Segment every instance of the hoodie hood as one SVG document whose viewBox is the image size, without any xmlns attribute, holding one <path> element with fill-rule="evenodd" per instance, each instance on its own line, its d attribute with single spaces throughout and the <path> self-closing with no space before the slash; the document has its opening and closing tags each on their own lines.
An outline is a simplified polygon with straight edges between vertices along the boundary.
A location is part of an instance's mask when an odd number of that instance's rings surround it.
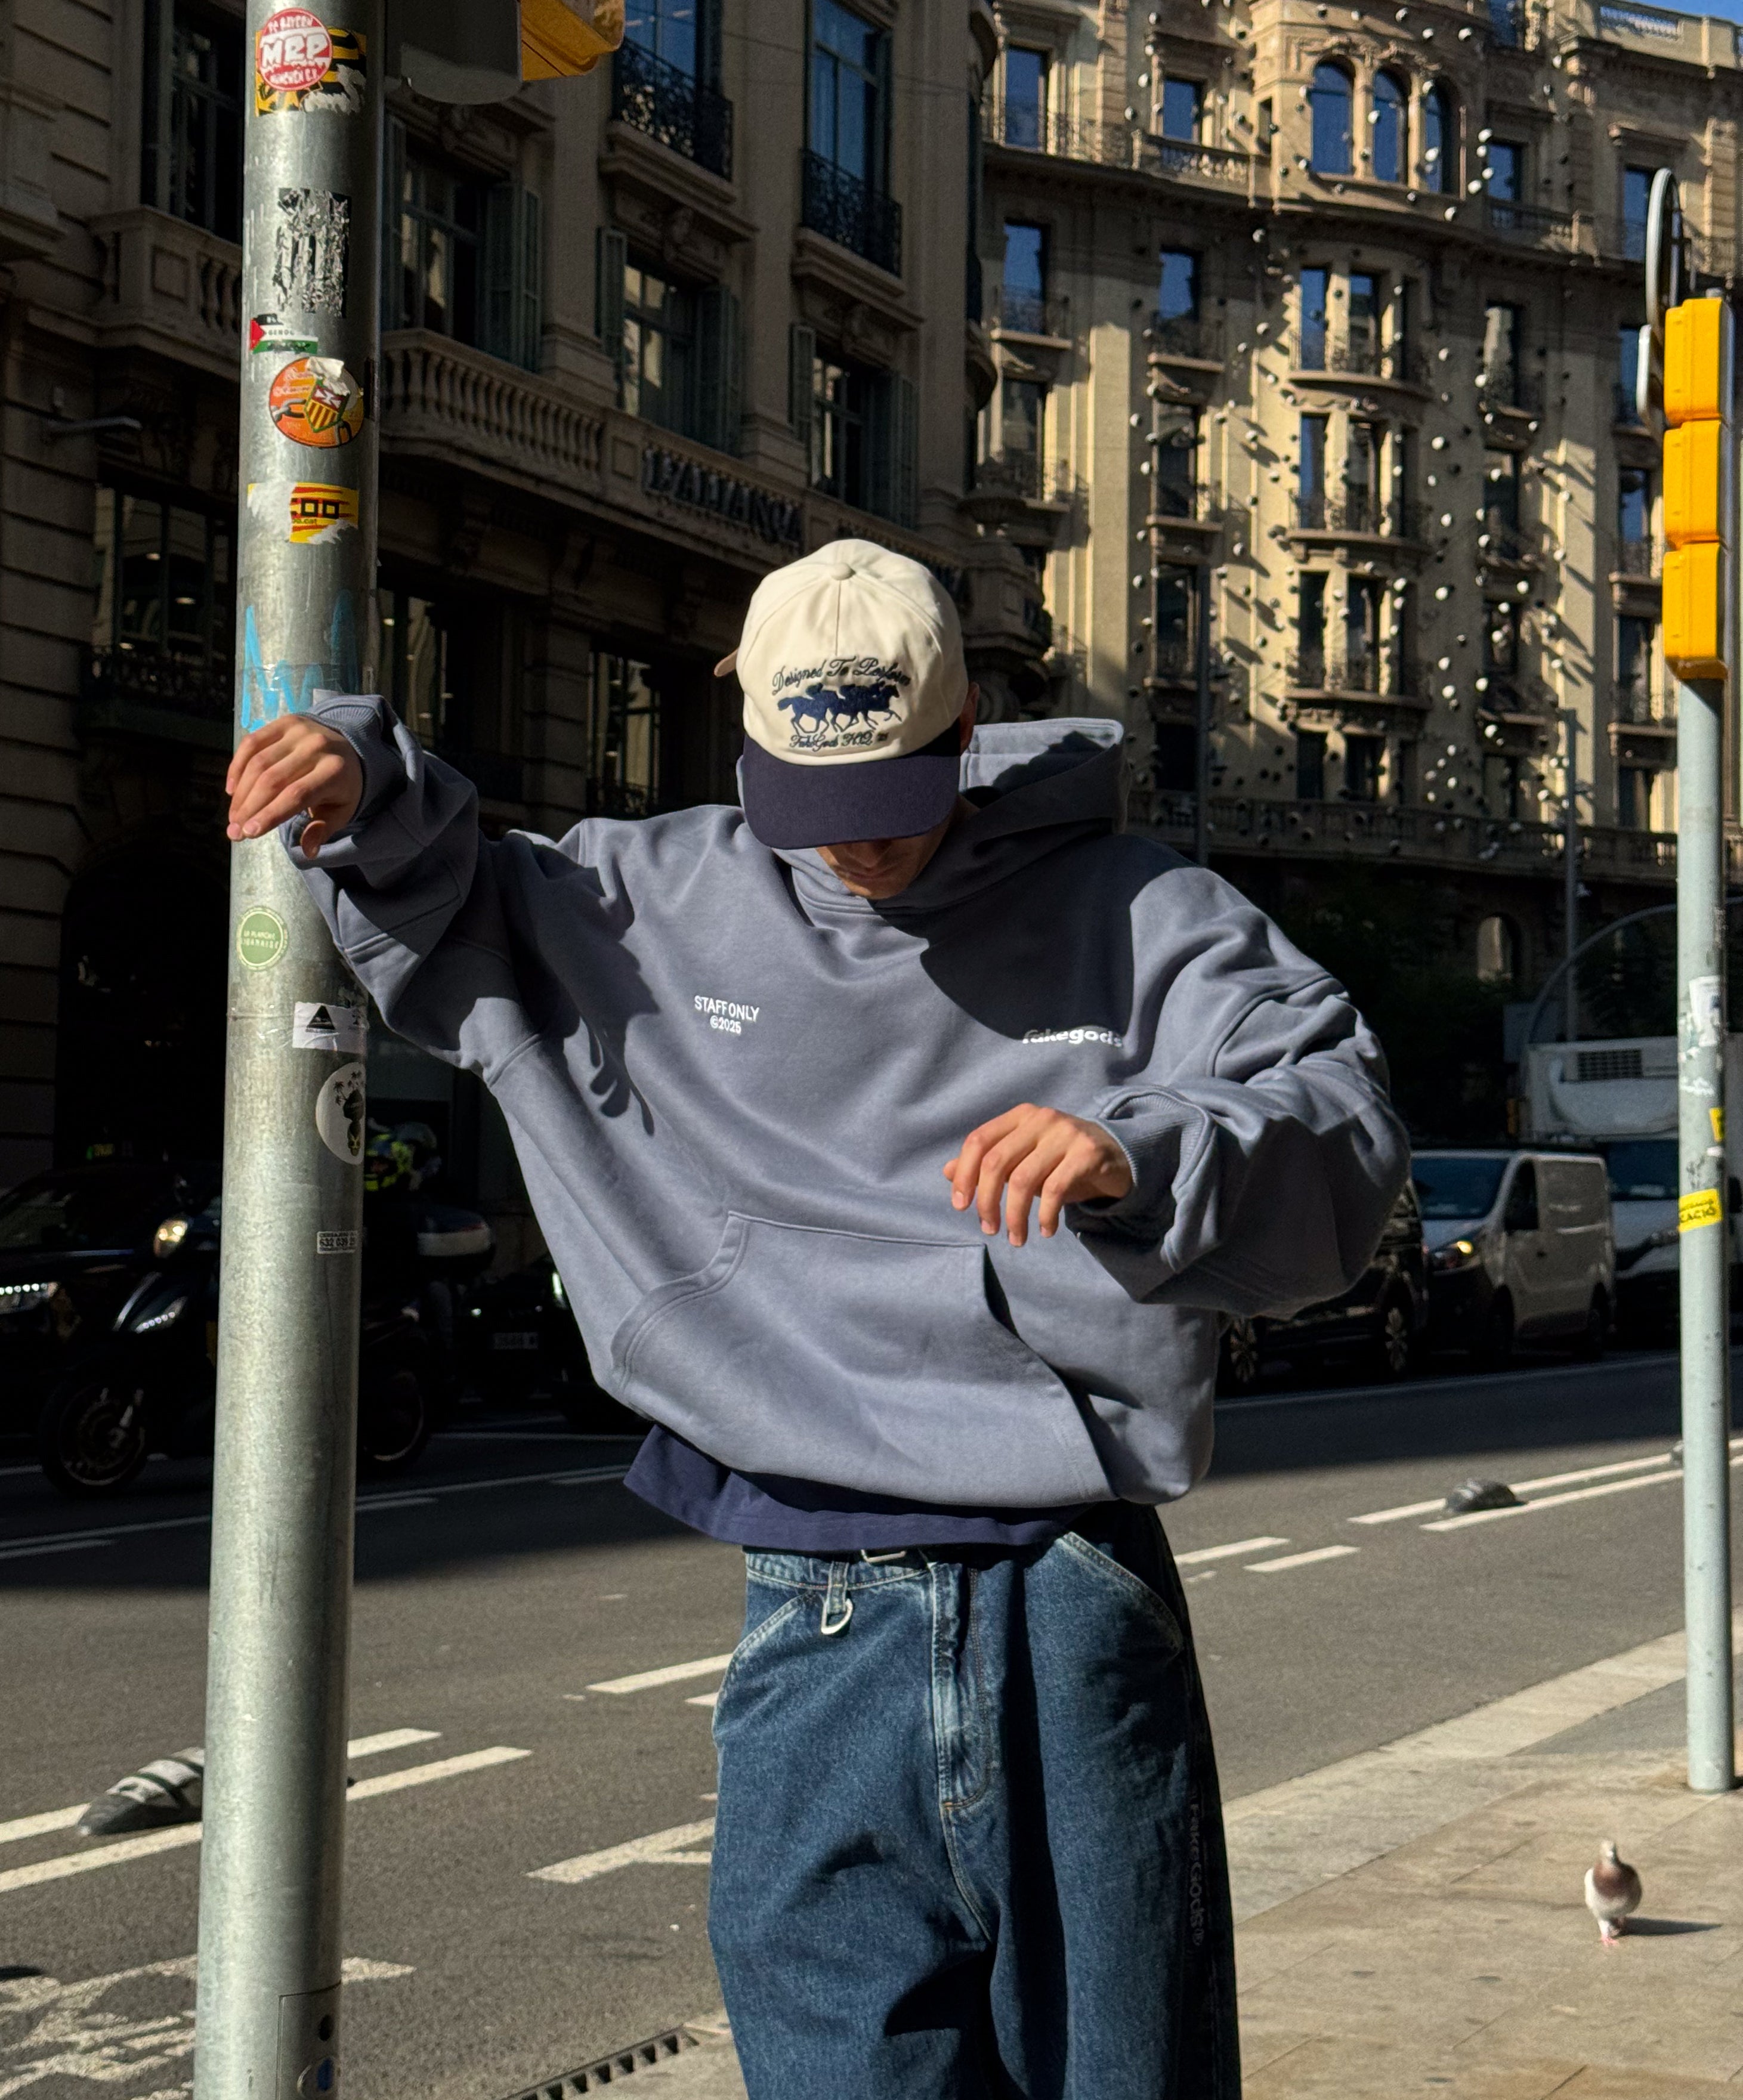
<svg viewBox="0 0 1743 2100">
<path fill-rule="evenodd" d="M 976 807 L 951 830 L 915 882 L 893 898 L 875 901 L 855 897 L 845 889 L 814 849 L 775 850 L 775 856 L 795 871 L 796 889 L 806 910 L 853 913 L 902 924 L 947 911 L 1069 844 L 1123 828 L 1127 774 L 1122 724 L 1093 717 L 988 725 L 976 730 L 961 760 L 960 791 Z"/>
</svg>

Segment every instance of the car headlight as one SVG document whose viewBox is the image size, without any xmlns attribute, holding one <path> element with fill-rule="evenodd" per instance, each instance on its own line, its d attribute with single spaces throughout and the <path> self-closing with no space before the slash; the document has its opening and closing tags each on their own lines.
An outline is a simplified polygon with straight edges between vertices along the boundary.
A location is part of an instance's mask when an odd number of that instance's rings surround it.
<svg viewBox="0 0 1743 2100">
<path fill-rule="evenodd" d="M 1478 1260 L 1478 1248 L 1474 1242 L 1462 1238 L 1445 1244 L 1430 1253 L 1427 1258 L 1429 1269 L 1441 1273 L 1459 1271 L 1472 1266 Z"/>
<path fill-rule="evenodd" d="M 176 1215 L 165 1219 L 160 1224 L 153 1235 L 152 1250 L 154 1256 L 161 1260 L 165 1259 L 183 1242 L 190 1229 L 190 1220 L 186 1215 Z"/>
<path fill-rule="evenodd" d="M 33 1309 L 50 1304 L 57 1286 L 53 1282 L 33 1282 L 0 1285 L 0 1318 Z"/>
</svg>

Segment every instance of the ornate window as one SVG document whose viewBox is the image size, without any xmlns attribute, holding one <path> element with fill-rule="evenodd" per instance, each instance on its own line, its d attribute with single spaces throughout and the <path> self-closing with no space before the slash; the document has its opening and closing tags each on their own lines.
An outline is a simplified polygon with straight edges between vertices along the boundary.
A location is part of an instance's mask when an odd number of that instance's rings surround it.
<svg viewBox="0 0 1743 2100">
<path fill-rule="evenodd" d="M 1406 92 L 1401 83 L 1392 73 L 1382 72 L 1375 77 L 1370 118 L 1371 174 L 1379 181 L 1394 184 L 1403 182 L 1407 163 L 1406 139 Z"/>
<path fill-rule="evenodd" d="M 1326 62 L 1316 67 L 1308 95 L 1311 119 L 1311 168 L 1315 174 L 1346 176 L 1352 172 L 1352 90 L 1350 76 L 1340 67 Z"/>
<path fill-rule="evenodd" d="M 1422 112 L 1422 186 L 1431 192 L 1451 193 L 1457 190 L 1458 182 L 1456 106 L 1451 91 L 1444 83 L 1436 83 L 1423 96 Z"/>
</svg>

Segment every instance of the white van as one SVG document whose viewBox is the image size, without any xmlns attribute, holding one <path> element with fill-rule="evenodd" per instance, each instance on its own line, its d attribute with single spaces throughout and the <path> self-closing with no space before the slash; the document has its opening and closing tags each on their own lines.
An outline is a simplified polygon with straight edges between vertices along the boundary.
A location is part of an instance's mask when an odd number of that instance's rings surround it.
<svg viewBox="0 0 1743 2100">
<path fill-rule="evenodd" d="M 1429 1286 L 1431 1338 L 1445 1345 L 1470 1348 L 1491 1365 L 1506 1363 L 1516 1340 L 1565 1339 L 1582 1356 L 1596 1357 L 1604 1348 L 1615 1299 L 1615 1254 L 1607 1172 L 1604 1159 L 1593 1154 L 1544 1150 L 1496 1150 L 1423 1151 L 1414 1156 L 1413 1173 L 1423 1217 Z"/>
</svg>

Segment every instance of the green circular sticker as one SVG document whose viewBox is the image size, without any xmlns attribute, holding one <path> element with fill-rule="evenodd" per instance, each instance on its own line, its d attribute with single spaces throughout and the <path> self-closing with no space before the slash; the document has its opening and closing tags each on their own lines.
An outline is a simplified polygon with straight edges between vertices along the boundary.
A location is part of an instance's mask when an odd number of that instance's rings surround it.
<svg viewBox="0 0 1743 2100">
<path fill-rule="evenodd" d="M 265 969 L 279 963 L 289 947 L 289 933 L 285 921 L 274 910 L 258 904 L 245 910 L 238 924 L 236 938 L 236 952 L 244 966 L 251 969 Z"/>
</svg>

